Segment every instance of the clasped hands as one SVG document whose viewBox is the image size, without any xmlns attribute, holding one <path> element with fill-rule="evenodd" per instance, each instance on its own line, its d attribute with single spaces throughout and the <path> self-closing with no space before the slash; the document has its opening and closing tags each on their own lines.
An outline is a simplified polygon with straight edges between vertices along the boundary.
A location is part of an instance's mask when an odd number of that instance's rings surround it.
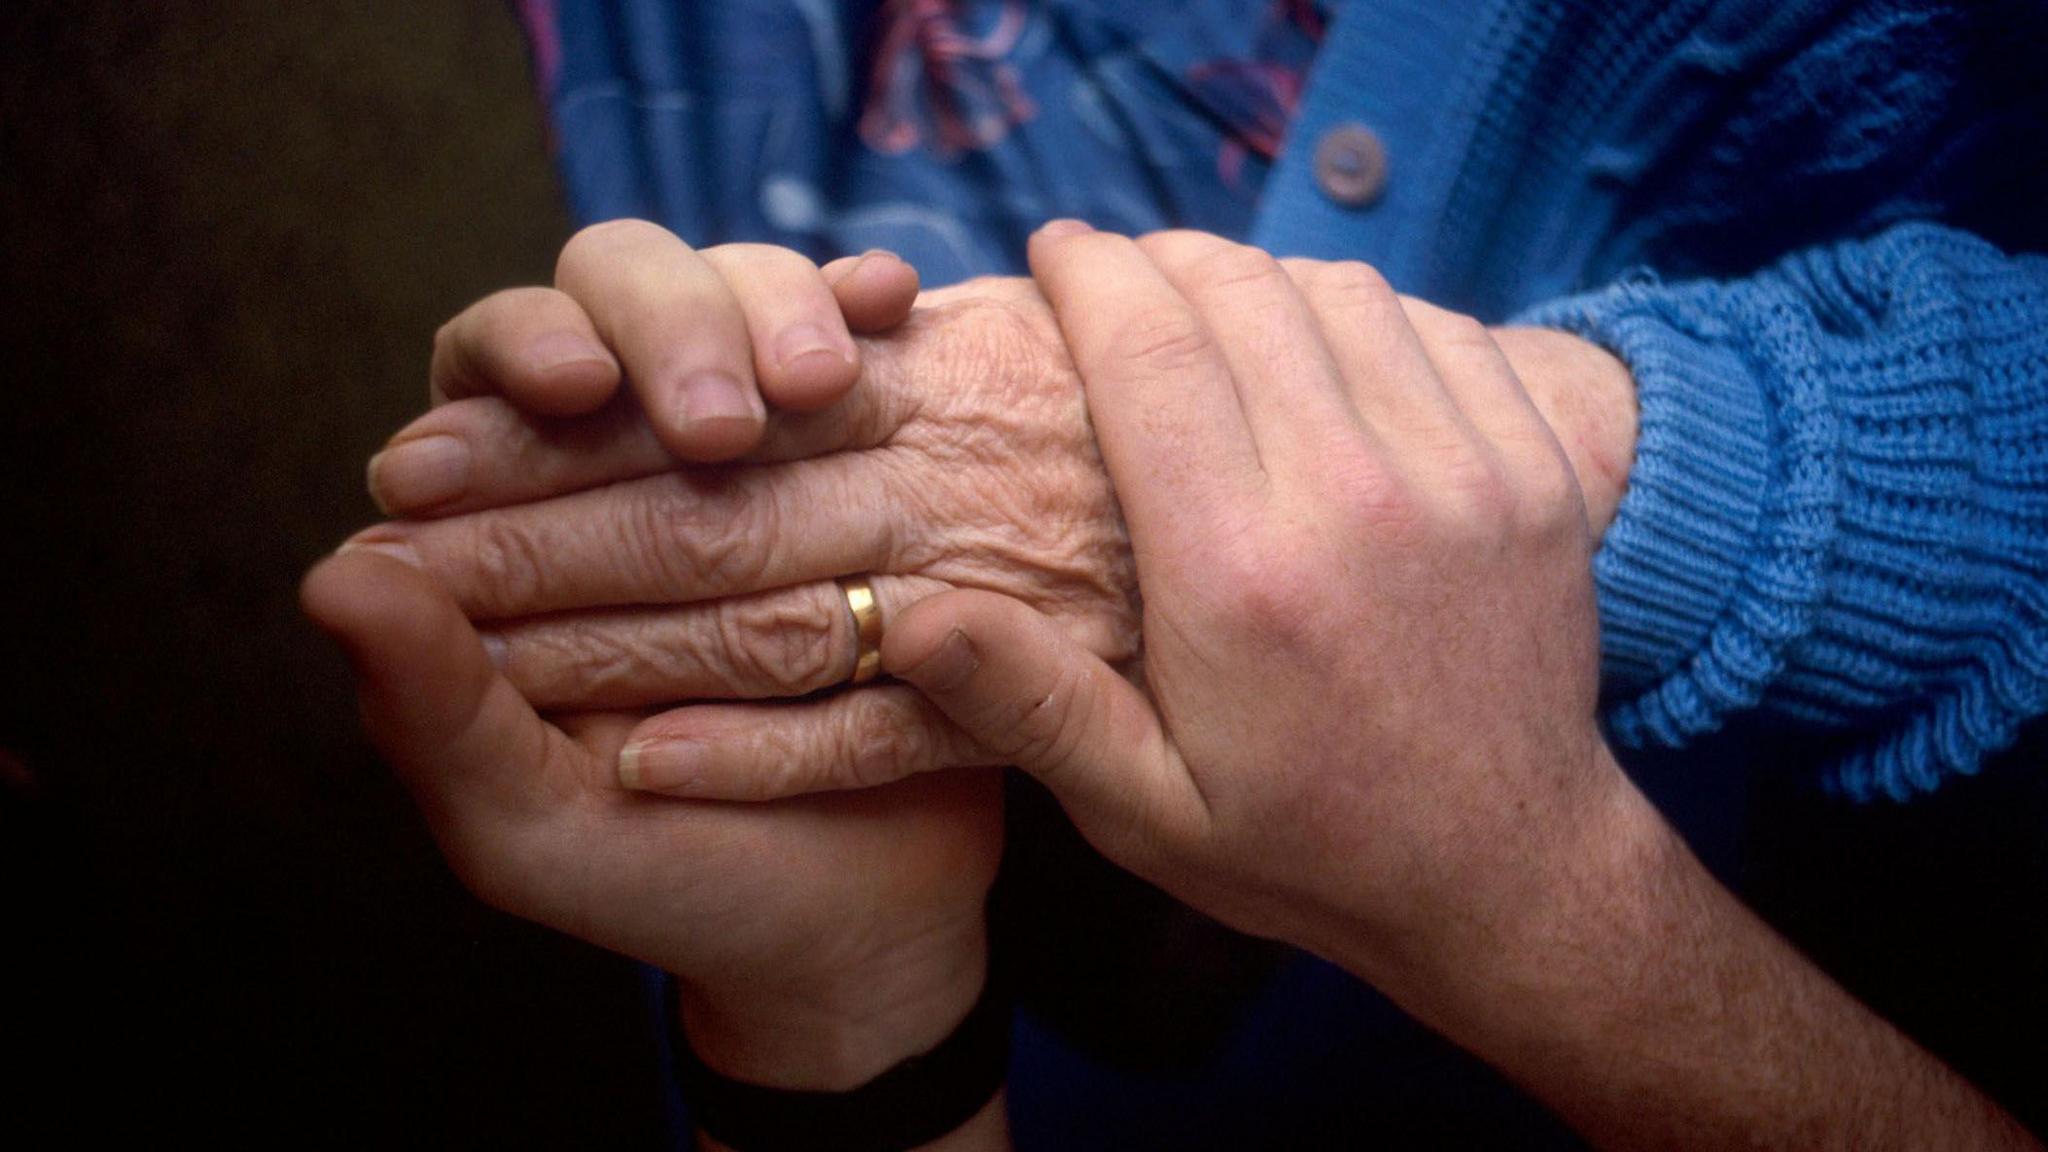
<svg viewBox="0 0 2048 1152">
<path fill-rule="evenodd" d="M 622 222 L 585 230 L 564 249 L 555 286 L 489 296 L 442 329 L 432 369 L 436 406 L 371 462 L 371 488 L 397 520 L 365 531 L 306 578 L 305 609 L 351 656 L 370 735 L 411 789 L 453 868 L 486 901 L 676 973 L 691 1045 L 726 1075 L 784 1087 L 846 1089 L 941 1039 L 976 998 L 985 973 L 983 902 L 1000 854 L 997 765 L 1018 765 L 1044 783 L 1105 856 L 1227 923 L 1326 955 L 1460 1041 L 1485 1051 L 1489 1000 L 1530 986 L 1529 959 L 1563 936 L 1622 856 L 1665 850 L 1666 833 L 1599 739 L 1591 548 L 1617 505 L 1635 431 L 1629 376 L 1608 354 L 1561 333 L 1497 329 L 1396 294 L 1365 265 L 1286 260 L 1194 232 L 1128 239 L 1060 221 L 1031 240 L 1032 279 L 976 282 L 918 296 L 914 272 L 883 253 L 825 266 L 758 245 L 696 251 L 650 224 Z M 884 680 L 843 690 L 857 640 L 836 577 L 868 573 L 885 618 Z"/>
</svg>

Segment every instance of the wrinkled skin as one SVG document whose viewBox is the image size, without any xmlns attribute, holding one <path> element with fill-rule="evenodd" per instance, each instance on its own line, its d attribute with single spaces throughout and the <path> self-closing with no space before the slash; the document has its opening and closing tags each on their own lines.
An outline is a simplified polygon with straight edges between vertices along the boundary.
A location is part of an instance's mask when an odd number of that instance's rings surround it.
<svg viewBox="0 0 2048 1152">
<path fill-rule="evenodd" d="M 1126 663 L 1138 653 L 1137 587 L 1126 536 L 1088 424 L 1083 396 L 1048 309 L 1027 281 L 983 281 L 925 295 L 907 324 L 863 345 L 863 375 L 851 396 L 823 414 L 779 416 L 747 468 L 679 470 L 630 403 L 567 422 L 529 419 L 498 398 L 469 399 L 439 408 L 397 438 L 452 433 L 471 443 L 486 469 L 451 516 L 375 527 L 356 541 L 406 549 L 493 637 L 510 680 L 539 707 L 632 708 L 680 699 L 789 697 L 843 682 L 853 661 L 854 631 L 834 576 L 867 571 L 886 617 L 935 591 L 971 587 L 1015 596 L 1057 620 L 1092 653 Z M 827 757 L 891 780 L 911 768 L 989 761 L 911 690 L 880 685 L 787 706 L 784 724 L 762 725 L 759 706 L 697 704 L 648 721 L 635 736 L 717 738 L 731 754 L 800 771 Z M 802 779 L 761 779 L 763 791 L 801 791 Z"/>
<path fill-rule="evenodd" d="M 511 680 L 540 707 L 639 707 L 680 700 L 801 697 L 846 679 L 856 642 L 835 576 L 869 571 L 886 619 L 929 594 L 957 587 L 1002 592 L 1048 614 L 1086 648 L 1135 674 L 1140 621 L 1130 550 L 1066 348 L 1036 288 L 1024 280 L 984 280 L 926 294 L 901 330 L 866 342 L 860 383 L 837 406 L 816 414 L 778 416 L 744 468 L 679 471 L 637 408 L 624 402 L 575 421 L 534 418 L 493 397 L 441 406 L 394 439 L 451 433 L 473 444 L 480 470 L 463 500 L 434 510 L 439 521 L 379 526 L 358 539 L 401 544 L 486 627 Z M 631 741 L 651 750 L 631 774 L 635 786 L 679 794 L 747 798 L 872 783 L 938 767 L 999 762 L 913 693 L 886 685 L 776 707 L 699 703 L 649 719 Z M 1635 430 L 1628 373 L 1606 353 L 1562 333 L 1507 329 L 1495 334 L 1557 432 L 1582 483 L 1596 536 L 1617 504 Z"/>
<path fill-rule="evenodd" d="M 373 553 L 351 552 L 328 560 L 308 576 L 302 595 L 309 614 L 345 646 L 357 670 L 367 730 L 414 794 L 452 869 L 486 902 L 679 974 L 712 1011 L 780 996 L 808 1002 L 816 1012 L 873 1013 L 861 1000 L 881 987 L 873 973 L 940 969 L 978 986 L 977 972 L 951 973 L 965 959 L 978 965 L 983 930 L 981 904 L 999 858 L 1000 810 L 996 778 L 986 773 L 932 775 L 889 788 L 744 807 L 645 796 L 619 787 L 614 760 L 637 712 L 586 712 L 541 719 L 491 664 L 459 609 L 419 573 Z"/>
<path fill-rule="evenodd" d="M 1132 553 L 1063 337 L 1030 281 L 986 280 L 924 295 L 903 325 L 862 342 L 859 380 L 842 400 L 814 412 L 779 411 L 738 466 L 677 470 L 671 442 L 629 397 L 579 416 L 527 416 L 480 380 L 393 438 L 394 447 L 435 435 L 461 439 L 474 463 L 463 492 L 415 510 L 381 490 L 385 504 L 423 518 L 377 526 L 353 540 L 339 594 L 309 581 L 309 607 L 355 651 L 384 655 L 364 693 L 373 732 L 418 794 L 457 871 L 493 903 L 680 972 L 711 972 L 707 987 L 743 988 L 746 974 L 792 964 L 797 982 L 829 977 L 818 956 L 860 965 L 974 928 L 999 845 L 992 791 L 909 789 L 842 828 L 834 797 L 815 799 L 759 825 L 748 810 L 641 802 L 628 789 L 744 800 L 857 787 L 943 767 L 1006 762 L 1008 749 L 970 738 L 910 686 L 888 683 L 788 700 L 844 681 L 854 655 L 853 626 L 834 576 L 868 572 L 887 618 L 950 588 L 996 592 L 1039 611 L 1080 647 L 1138 680 L 1139 606 Z M 494 650 L 498 670 L 462 673 L 492 684 L 505 712 L 574 710 L 551 736 L 529 712 L 481 763 L 519 762 L 523 771 L 455 770 L 445 736 L 409 736 L 376 716 L 414 708 L 424 654 Z M 433 627 L 349 617 L 349 584 L 414 576 L 356 550 L 392 553 L 433 577 L 408 591 Z M 538 326 L 515 314 L 457 332 L 449 362 L 502 366 Z M 600 333 L 622 328 L 604 313 L 635 301 L 639 281 L 583 307 Z M 1566 346 L 1552 346 L 1558 379 L 1593 379 Z M 645 395 L 649 371 L 615 339 L 622 370 Z M 738 915 L 775 909 L 741 932 L 703 931 Z M 748 703 L 697 703 L 646 718 L 648 706 L 719 697 Z M 534 383 L 498 391 L 538 408 Z M 472 649 L 462 615 L 484 623 L 484 643 Z M 871 926 L 886 920 L 901 929 L 874 940 Z M 448 707 L 475 729 L 480 715 Z"/>
<path fill-rule="evenodd" d="M 542 717 L 493 662 L 464 611 L 441 586 L 382 547 L 347 547 L 308 574 L 301 596 L 309 616 L 339 641 L 355 666 L 366 728 L 413 794 L 455 872 L 486 902 L 679 974 L 685 1021 L 700 1057 L 733 1075 L 795 1087 L 846 1088 L 944 1035 L 980 990 L 986 948 L 983 903 L 1001 851 L 999 787 L 992 772 L 935 775 L 876 790 L 745 806 L 670 800 L 623 789 L 615 768 L 620 746 L 642 712 L 582 706 Z M 474 354 L 437 347 L 435 389 L 440 398 L 513 388 L 492 373 L 521 370 L 517 346 L 502 357 Z M 577 300 L 556 289 L 522 289 L 488 298 L 466 314 L 471 332 L 539 312 L 556 337 Z M 439 508 L 458 510 L 470 496 L 449 494 L 445 474 L 424 485 L 395 450 L 370 469 L 387 505 L 425 494 Z M 531 447 L 621 430 L 624 411 L 645 436 L 639 401 L 620 400 L 603 413 L 532 426 Z M 581 397 L 549 399 L 586 412 L 616 384 L 617 369 L 588 356 L 570 366 L 569 380 Z M 510 412 L 496 399 L 463 399 L 440 408 L 444 420 L 419 434 L 450 433 L 446 417 Z M 911 300 L 907 291 L 893 317 L 868 292 L 866 332 L 895 325 Z M 528 401 L 564 377 L 545 370 L 518 383 Z M 762 387 L 781 403 L 790 383 L 762 370 Z M 665 470 L 675 434 L 655 443 Z M 642 399 L 661 382 L 635 379 Z M 713 428 L 727 445 L 744 430 Z M 745 360 L 745 347 L 709 353 Z"/>
</svg>

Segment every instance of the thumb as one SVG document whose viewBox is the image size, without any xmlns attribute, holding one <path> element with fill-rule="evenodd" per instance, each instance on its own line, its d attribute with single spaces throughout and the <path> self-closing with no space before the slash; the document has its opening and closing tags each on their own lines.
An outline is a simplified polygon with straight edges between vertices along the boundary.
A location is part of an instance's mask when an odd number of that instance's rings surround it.
<svg viewBox="0 0 2048 1152">
<path fill-rule="evenodd" d="M 572 753 L 567 737 L 544 722 L 495 667 L 471 625 L 450 597 L 422 571 L 390 557 L 361 548 L 333 556 L 309 571 L 301 586 L 301 606 L 309 618 L 342 646 L 354 668 L 365 727 L 375 745 L 418 796 L 446 801 L 484 796 L 503 801 L 532 793 L 523 787 L 556 757 Z M 429 816 L 444 815 L 443 804 L 432 804 Z"/>
<path fill-rule="evenodd" d="M 903 610 L 891 624 L 881 650 L 884 669 L 918 688 L 985 749 L 1035 776 L 1053 792 L 1085 835 L 1107 854 L 1120 859 L 1145 846 L 1198 839 L 1208 822 L 1208 808 L 1145 696 L 1100 659 L 1067 637 L 1051 620 L 1016 600 L 989 592 L 960 590 L 929 597 Z"/>
</svg>

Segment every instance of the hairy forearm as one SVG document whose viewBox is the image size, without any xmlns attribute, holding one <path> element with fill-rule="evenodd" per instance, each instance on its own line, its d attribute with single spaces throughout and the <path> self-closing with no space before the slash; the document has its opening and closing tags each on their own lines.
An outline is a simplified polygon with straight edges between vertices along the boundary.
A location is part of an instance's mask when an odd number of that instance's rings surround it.
<svg viewBox="0 0 2048 1152">
<path fill-rule="evenodd" d="M 1570 890 L 1516 927 L 1508 940 L 1458 978 L 1456 995 L 1431 999 L 1425 1011 L 1432 1023 L 1500 1068 L 1603 1148 L 2034 1148 L 2039 1146 L 1986 1097 L 1840 988 L 1719 885 L 1639 794 L 1628 788 L 1611 815 L 1587 825 L 1592 841 L 1578 843 L 1579 865 L 1565 872 Z"/>
</svg>

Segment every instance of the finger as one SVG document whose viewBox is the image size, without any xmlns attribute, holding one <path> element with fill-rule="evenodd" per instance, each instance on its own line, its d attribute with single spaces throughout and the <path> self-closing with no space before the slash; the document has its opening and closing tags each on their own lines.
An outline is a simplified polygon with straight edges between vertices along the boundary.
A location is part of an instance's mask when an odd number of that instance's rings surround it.
<svg viewBox="0 0 2048 1152">
<path fill-rule="evenodd" d="M 1472 430 L 1437 374 L 1396 293 L 1375 269 L 1358 261 L 1330 262 L 1290 259 L 1282 264 L 1301 287 L 1355 406 L 1366 423 L 1397 451 L 1420 445 L 1437 447 L 1472 436 Z"/>
<path fill-rule="evenodd" d="M 375 744 L 412 789 L 423 796 L 488 797 L 507 805 L 519 804 L 534 773 L 583 755 L 560 731 L 546 724 L 494 667 L 465 616 L 425 574 L 395 560 L 366 551 L 350 551 L 325 560 L 308 574 L 301 587 L 301 607 L 314 623 L 340 643 L 355 669 L 365 726 Z"/>
<path fill-rule="evenodd" d="M 706 462 L 732 459 L 750 449 L 761 435 L 766 409 L 757 390 L 747 324 L 738 301 L 712 264 L 673 234 L 646 221 L 620 220 L 588 227 L 571 238 L 558 260 L 555 284 L 583 307 L 607 345 L 614 350 L 660 441 L 683 460 Z"/>
<path fill-rule="evenodd" d="M 1135 538 L 1174 531 L 1177 524 L 1211 520 L 1219 497 L 1241 491 L 1260 475 L 1260 465 L 1225 361 L 1200 318 L 1133 241 L 1070 221 L 1057 221 L 1032 236 L 1029 253 L 1032 270 L 1053 308 L 1086 387 L 1087 401 L 1102 453 Z"/>
<path fill-rule="evenodd" d="M 369 491 L 387 515 L 417 518 L 442 517 L 548 498 L 672 471 L 677 463 L 632 397 L 621 397 L 593 414 L 565 419 L 537 419 L 496 397 L 481 397 L 448 404 L 429 412 L 395 435 L 369 465 Z M 916 406 L 889 357 L 868 357 L 861 385 L 822 412 L 771 414 L 764 437 L 744 458 L 755 463 L 788 461 L 879 446 L 903 426 Z"/>
<path fill-rule="evenodd" d="M 523 409 L 540 415 L 565 416 L 589 412 L 605 403 L 619 386 L 619 367 L 581 307 L 569 296 L 550 288 L 526 287 L 499 291 L 471 305 L 436 332 L 430 365 L 430 403 L 436 406 L 472 396 L 502 395 Z"/>
<path fill-rule="evenodd" d="M 796 463 L 672 472 L 542 501 L 431 521 L 384 523 L 357 535 L 351 544 L 376 544 L 412 557 L 443 586 L 471 618 L 496 619 L 595 607 L 684 603 L 892 568 L 899 506 L 893 471 L 860 454 L 842 454 Z"/>
<path fill-rule="evenodd" d="M 797 411 L 814 411 L 833 403 L 853 385 L 858 369 L 857 352 L 836 298 L 817 267 L 802 255 L 785 248 L 760 244 L 731 244 L 703 250 L 699 255 L 720 274 L 741 310 L 753 351 L 755 376 L 764 400 L 775 407 Z"/>
<path fill-rule="evenodd" d="M 506 676 L 540 710 L 637 708 L 681 700 L 793 698 L 846 683 L 854 670 L 858 648 L 857 633 L 845 593 L 836 582 L 819 582 L 698 604 L 571 613 L 511 622 L 483 633 L 486 644 Z M 940 581 L 919 577 L 875 576 L 868 581 L 885 622 L 915 601 L 948 588 Z"/>
<path fill-rule="evenodd" d="M 1227 362 L 1245 418 L 1266 468 L 1312 466 L 1340 436 L 1355 436 L 1364 426 L 1345 391 L 1344 382 L 1326 348 L 1318 322 L 1293 280 L 1279 262 L 1263 250 L 1199 232 L 1170 230 L 1141 237 L 1136 244 L 1153 260 L 1166 280 L 1194 307 Z"/>
<path fill-rule="evenodd" d="M 1113 858 L 1129 863 L 1160 842 L 1190 844 L 1205 836 L 1210 817 L 1207 803 L 1145 698 L 1107 664 L 1078 646 L 1047 618 L 1011 598 L 980 591 L 954 591 L 922 600 L 893 621 L 882 645 L 885 670 L 917 687 L 998 762 L 1015 764 L 1048 785 L 1087 837 Z"/>
<path fill-rule="evenodd" d="M 825 698 L 773 704 L 698 704 L 650 717 L 631 732 L 618 757 L 619 780 L 627 788 L 687 798 L 762 801 L 816 792 L 874 787 L 935 769 L 998 764 L 913 688 L 879 683 Z"/>
<path fill-rule="evenodd" d="M 368 491 L 386 516 L 418 518 L 441 517 L 536 500 L 672 470 L 677 464 L 631 397 L 622 396 L 593 414 L 566 418 L 536 418 L 497 397 L 478 397 L 439 406 L 401 430 L 368 462 Z"/>
<path fill-rule="evenodd" d="M 1555 438 L 1489 330 L 1478 320 L 1416 299 L 1402 298 L 1401 305 L 1447 393 L 1476 432 L 1506 459 L 1519 462 L 1540 451 L 1546 458 L 1557 451 Z"/>
<path fill-rule="evenodd" d="M 861 255 L 841 258 L 826 264 L 820 272 L 832 291 L 849 328 L 856 333 L 878 333 L 892 329 L 906 320 L 915 303 L 920 287 L 919 276 L 913 267 L 894 254 L 883 250 L 873 250 Z"/>
</svg>

